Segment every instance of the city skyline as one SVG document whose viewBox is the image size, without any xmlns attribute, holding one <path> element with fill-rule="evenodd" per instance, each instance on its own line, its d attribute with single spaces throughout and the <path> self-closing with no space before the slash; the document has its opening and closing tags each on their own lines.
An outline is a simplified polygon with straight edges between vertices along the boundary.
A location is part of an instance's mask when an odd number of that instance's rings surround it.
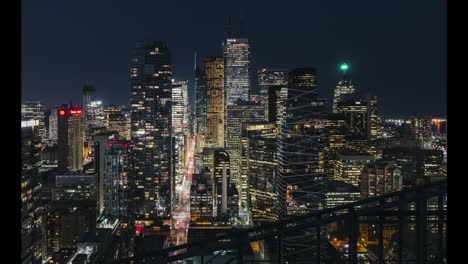
<svg viewBox="0 0 468 264">
<path fill-rule="evenodd" d="M 333 90 L 340 73 L 339 64 L 344 61 L 350 64 L 349 74 L 359 90 L 373 93 L 378 96 L 382 116 L 404 116 L 416 114 L 440 116 L 446 116 L 446 13 L 444 4 L 425 3 L 389 3 L 381 4 L 370 2 L 357 3 L 300 3 L 290 6 L 273 3 L 267 6 L 257 3 L 248 5 L 241 2 L 216 8 L 206 4 L 185 3 L 188 8 L 170 14 L 175 18 L 169 19 L 163 10 L 178 10 L 172 4 L 162 3 L 157 6 L 149 2 L 138 7 L 123 3 L 106 10 L 101 2 L 93 4 L 94 10 L 85 5 L 80 6 L 56 4 L 56 9 L 48 9 L 23 1 L 22 100 L 39 100 L 46 104 L 59 105 L 70 99 L 77 103 L 81 101 L 81 88 L 88 80 L 97 88 L 96 97 L 102 99 L 105 104 L 128 104 L 129 93 L 128 64 L 134 43 L 141 40 L 167 41 L 174 59 L 174 80 L 188 80 L 192 106 L 194 91 L 193 57 L 196 50 L 200 66 L 206 56 L 222 56 L 222 42 L 227 33 L 228 16 L 232 17 L 232 31 L 238 34 L 240 17 L 243 22 L 242 30 L 251 44 L 251 76 L 253 91 L 258 94 L 255 72 L 261 68 L 286 68 L 290 70 L 304 65 L 318 68 L 318 89 L 321 96 L 328 99 L 327 105 L 331 108 Z M 282 12 L 298 12 L 297 19 L 293 16 L 287 21 L 274 19 Z M 144 19 L 141 23 L 129 21 L 133 12 L 140 12 Z M 315 16 L 306 21 L 308 9 Z M 413 19 L 412 11 L 419 11 L 418 19 Z M 142 28 L 134 28 L 135 23 L 143 24 Z M 40 39 L 37 34 L 45 35 Z M 211 12 L 212 18 L 206 17 Z M 333 9 L 338 4 L 340 8 Z"/>
</svg>

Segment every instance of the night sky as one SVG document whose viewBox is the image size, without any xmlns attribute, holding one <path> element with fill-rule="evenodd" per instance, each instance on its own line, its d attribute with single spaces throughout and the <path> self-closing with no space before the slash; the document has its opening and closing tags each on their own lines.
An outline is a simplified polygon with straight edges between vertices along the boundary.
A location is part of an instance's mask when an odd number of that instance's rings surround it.
<svg viewBox="0 0 468 264">
<path fill-rule="evenodd" d="M 147 40 L 163 40 L 167 42 L 172 53 L 173 75 L 176 80 L 189 79 L 189 89 L 193 89 L 193 58 L 195 50 L 200 64 L 205 56 L 222 55 L 222 41 L 226 33 L 227 17 L 232 15 L 233 32 L 239 32 L 239 20 L 243 19 L 243 31 L 250 41 L 252 53 L 252 71 L 264 67 L 276 68 L 317 67 L 319 76 L 319 92 L 331 102 L 333 89 L 338 76 L 338 65 L 342 60 L 350 62 L 350 72 L 359 89 L 376 94 L 379 99 L 379 113 L 386 116 L 403 116 L 415 114 L 446 115 L 447 73 L 446 1 L 440 0 L 358 0 L 261 1 L 153 0 L 94 0 L 90 1 L 78 0 L 22 0 L 22 100 L 40 100 L 47 104 L 55 105 L 72 100 L 81 105 L 81 88 L 86 81 L 93 83 L 97 89 L 96 98 L 107 104 L 125 104 L 129 102 L 129 58 L 136 41 Z"/>
</svg>

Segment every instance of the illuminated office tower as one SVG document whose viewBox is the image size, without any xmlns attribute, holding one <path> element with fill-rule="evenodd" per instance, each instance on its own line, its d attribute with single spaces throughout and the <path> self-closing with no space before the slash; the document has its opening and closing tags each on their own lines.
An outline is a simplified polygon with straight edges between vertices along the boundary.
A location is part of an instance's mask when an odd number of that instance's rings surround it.
<svg viewBox="0 0 468 264">
<path fill-rule="evenodd" d="M 144 219 L 148 220 L 160 217 L 169 217 L 170 213 L 171 195 L 172 142 L 171 129 L 172 67 L 169 49 L 164 42 L 144 42 L 137 44 L 132 54 L 130 70 L 131 96 L 130 100 L 131 106 L 131 134 L 134 145 L 133 153 L 136 190 L 135 198 L 139 203 L 136 209 L 136 219 Z"/>
<path fill-rule="evenodd" d="M 345 182 L 353 185 L 356 187 L 360 187 L 361 176 L 365 165 L 373 161 L 373 157 L 367 153 L 363 153 L 347 152 L 343 151 L 337 153 L 337 158 L 334 165 L 335 167 L 334 171 L 333 180 Z"/>
<path fill-rule="evenodd" d="M 57 128 L 58 123 L 57 114 L 57 110 L 56 108 L 52 108 L 50 113 L 49 120 L 49 140 L 53 142 L 57 142 L 58 138 L 58 126 Z"/>
<path fill-rule="evenodd" d="M 85 153 L 85 159 L 89 153 L 92 157 L 94 155 L 93 150 L 93 136 L 99 133 L 103 132 L 107 130 L 106 123 L 107 123 L 106 116 L 102 103 L 102 101 L 95 101 L 93 100 L 88 103 L 87 108 L 86 117 L 83 119 L 86 123 L 85 128 L 85 150 L 88 150 L 88 153 Z"/>
<path fill-rule="evenodd" d="M 334 166 L 336 159 L 337 152 L 346 148 L 346 144 L 345 139 L 347 132 L 345 117 L 342 113 L 329 113 L 325 125 L 328 131 L 329 135 L 329 140 L 328 144 L 329 150 L 329 175 L 332 176 L 334 175 Z"/>
<path fill-rule="evenodd" d="M 272 69 L 262 68 L 257 71 L 257 81 L 259 89 L 259 98 L 263 106 L 265 106 L 265 115 L 267 119 L 271 122 L 269 118 L 270 111 L 269 108 L 269 98 L 268 100 L 269 92 L 269 88 L 273 86 L 282 87 L 286 87 L 288 83 L 288 71 L 285 69 Z"/>
<path fill-rule="evenodd" d="M 205 140 L 208 147 L 224 147 L 224 112 L 225 106 L 224 99 L 224 66 L 223 59 L 219 57 L 209 57 L 204 60 L 206 76 L 207 98 L 207 131 Z"/>
<path fill-rule="evenodd" d="M 326 193 L 326 208 L 331 208 L 343 205 L 349 203 L 357 201 L 361 198 L 361 194 L 359 188 L 351 184 L 340 181 L 329 181 L 328 186 Z"/>
<path fill-rule="evenodd" d="M 390 192 L 398 191 L 402 189 L 402 178 L 400 174 L 400 170 L 397 168 L 393 162 L 385 161 L 376 161 L 376 162 L 365 165 L 362 175 L 361 185 L 360 186 L 362 198 L 368 198 L 383 195 Z"/>
<path fill-rule="evenodd" d="M 444 156 L 442 150 L 434 150 L 422 149 L 417 152 L 416 160 L 417 172 L 417 178 L 422 179 L 428 177 L 443 177 L 443 164 Z"/>
<path fill-rule="evenodd" d="M 245 101 L 249 101 L 251 83 L 250 72 L 250 46 L 247 38 L 227 38 L 223 43 L 224 74 L 224 92 L 225 96 L 224 103 L 226 105 L 231 105 L 240 100 Z"/>
<path fill-rule="evenodd" d="M 83 167 L 83 117 L 82 108 L 70 107 L 67 105 L 62 105 L 62 107 L 57 110 L 58 128 L 58 167 L 60 171 L 81 171 Z"/>
<path fill-rule="evenodd" d="M 367 133 L 368 137 L 368 141 L 373 142 L 377 139 L 378 129 L 378 120 L 377 101 L 377 97 L 375 96 L 369 96 L 368 101 L 367 99 L 368 105 L 368 115 L 367 113 L 368 121 L 368 131 Z"/>
<path fill-rule="evenodd" d="M 122 220 L 127 219 L 129 215 L 128 205 L 130 204 L 128 175 L 129 171 L 128 156 L 130 152 L 130 142 L 126 140 L 112 140 L 105 145 L 104 162 L 104 169 L 105 173 L 104 182 L 104 189 L 106 190 L 104 194 L 104 214 L 109 217 L 113 217 Z"/>
<path fill-rule="evenodd" d="M 42 221 L 41 215 L 37 209 L 40 207 L 38 196 L 41 190 L 39 167 L 40 157 L 40 141 L 41 139 L 35 126 L 23 121 L 21 128 L 21 156 L 22 160 L 21 175 L 21 257 L 22 263 L 41 263 L 41 242 L 40 225 Z"/>
<path fill-rule="evenodd" d="M 120 139 L 130 140 L 131 139 L 130 130 L 130 112 L 124 109 L 120 109 L 122 108 L 117 106 L 115 110 L 108 109 L 107 111 L 105 110 L 106 121 L 106 125 L 107 131 L 117 132 Z"/>
<path fill-rule="evenodd" d="M 196 92 L 195 99 L 195 112 L 197 128 L 197 134 L 202 134 L 206 133 L 207 127 L 207 92 L 206 73 L 204 69 L 199 67 L 196 63 L 195 68 L 195 94 Z"/>
<path fill-rule="evenodd" d="M 210 175 L 206 173 L 200 174 L 193 174 L 192 179 L 190 202 L 191 201 L 190 217 L 192 221 L 199 219 L 207 220 L 211 220 L 213 217 L 213 205 L 212 186 L 211 182 Z"/>
<path fill-rule="evenodd" d="M 339 112 L 337 108 L 338 107 L 338 103 L 342 101 L 344 96 L 349 94 L 353 94 L 355 91 L 354 84 L 351 80 L 350 76 L 346 74 L 349 68 L 349 64 L 344 63 L 340 65 L 340 69 L 342 73 L 338 82 L 334 90 L 333 106 L 332 111 L 333 113 L 337 113 Z"/>
<path fill-rule="evenodd" d="M 90 122 L 92 118 L 91 103 L 91 102 L 97 89 L 92 85 L 88 83 L 83 86 L 82 90 L 83 96 L 83 110 L 84 138 L 84 144 L 87 146 L 92 146 L 92 142 L 89 142 L 91 138 L 90 131 L 89 132 Z"/>
<path fill-rule="evenodd" d="M 419 141 L 422 146 L 422 148 L 427 149 L 431 149 L 432 137 L 432 118 L 430 117 L 415 117 L 411 119 L 411 126 L 413 133 L 413 137 L 418 141 Z"/>
<path fill-rule="evenodd" d="M 173 136 L 182 134 L 183 132 L 184 114 L 186 106 L 185 101 L 187 96 L 187 81 L 178 81 L 172 83 L 172 126 L 172 130 Z"/>
<path fill-rule="evenodd" d="M 265 113 L 264 108 L 259 102 L 241 101 L 237 101 L 236 104 L 230 105 L 227 106 L 226 123 L 226 136 L 225 141 L 226 151 L 229 153 L 230 161 L 231 183 L 234 183 L 239 192 L 241 202 L 247 202 L 247 196 L 248 182 L 246 176 L 240 178 L 240 157 L 242 145 L 241 144 L 241 140 L 242 124 L 244 123 L 265 121 Z"/>
<path fill-rule="evenodd" d="M 267 117 L 268 122 L 273 122 L 277 125 L 278 129 L 284 122 L 285 107 L 285 103 L 287 98 L 287 94 L 288 88 L 285 86 L 272 86 L 268 88 L 268 119 Z"/>
<path fill-rule="evenodd" d="M 22 121 L 31 120 L 35 120 L 39 123 L 35 126 L 35 130 L 38 135 L 41 139 L 41 142 L 45 142 L 48 138 L 47 131 L 48 130 L 46 126 L 45 125 L 45 110 L 44 105 L 40 102 L 27 101 L 21 105 L 21 119 Z"/>
<path fill-rule="evenodd" d="M 85 200 L 91 200 L 96 201 L 97 194 L 96 190 L 95 177 L 94 175 L 82 174 L 66 174 L 62 175 L 55 175 L 55 185 L 52 189 L 52 201 L 65 200 L 74 200 L 78 201 Z"/>
<path fill-rule="evenodd" d="M 248 123 L 243 125 L 242 134 L 242 150 L 241 177 L 245 174 L 248 181 L 248 204 L 252 214 L 252 219 L 254 223 L 263 222 L 272 222 L 277 220 L 275 205 L 277 199 L 277 195 L 275 191 L 276 147 L 276 142 L 277 128 L 275 123 L 259 122 L 261 123 Z"/>
<path fill-rule="evenodd" d="M 282 219 L 294 215 L 301 215 L 324 208 L 325 204 L 325 195 L 328 172 L 328 135 L 325 125 L 326 116 L 324 100 L 318 97 L 317 84 L 317 74 L 315 68 L 298 68 L 289 73 L 289 80 L 284 123 L 280 129 L 277 145 L 278 162 L 276 174 L 276 189 L 278 196 L 278 218 Z M 325 248 L 328 243 L 321 239 L 322 235 L 318 236 L 311 230 L 304 229 L 289 234 L 281 238 L 281 250 L 282 262 L 306 262 L 315 256 L 317 252 L 312 245 L 316 245 L 318 241 Z M 294 260 L 286 254 L 292 251 L 298 251 L 302 253 L 296 255 Z"/>
</svg>

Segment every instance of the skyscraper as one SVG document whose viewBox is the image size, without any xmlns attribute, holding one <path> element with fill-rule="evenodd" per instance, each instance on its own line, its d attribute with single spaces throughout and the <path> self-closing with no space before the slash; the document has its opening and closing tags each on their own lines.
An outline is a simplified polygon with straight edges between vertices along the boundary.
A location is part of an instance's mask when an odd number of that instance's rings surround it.
<svg viewBox="0 0 468 264">
<path fill-rule="evenodd" d="M 224 87 L 225 99 L 224 101 L 225 105 L 231 105 L 240 99 L 243 101 L 249 101 L 249 96 L 251 87 L 250 68 L 250 46 L 247 38 L 227 38 L 223 43 L 224 74 Z"/>
<path fill-rule="evenodd" d="M 164 42 L 145 42 L 137 44 L 132 54 L 130 70 L 131 96 L 130 100 L 131 106 L 131 133 L 135 146 L 133 151 L 134 159 L 134 169 L 137 192 L 135 197 L 140 203 L 136 209 L 137 219 L 149 219 L 159 217 L 168 217 L 170 212 L 172 152 L 171 122 L 172 74 L 171 56 L 167 46 Z"/>
<path fill-rule="evenodd" d="M 96 178 L 97 194 L 97 211 L 98 209 L 97 215 L 98 217 L 103 213 L 104 209 L 104 199 L 106 190 L 104 185 L 105 179 L 106 170 L 105 166 L 106 162 L 105 157 L 106 147 L 110 140 L 115 140 L 115 136 L 113 132 L 104 132 L 94 135 L 93 139 L 94 145 L 94 165 Z"/>
<path fill-rule="evenodd" d="M 172 83 L 172 114 L 171 112 L 172 118 L 172 130 L 173 136 L 183 134 L 183 128 L 185 108 L 186 107 L 185 102 L 187 95 L 187 81 L 178 81 Z"/>
<path fill-rule="evenodd" d="M 402 178 L 400 174 L 400 170 L 397 168 L 393 162 L 385 161 L 376 161 L 365 166 L 362 175 L 361 186 L 360 184 L 362 198 L 366 198 L 378 196 L 391 192 L 398 191 L 402 189 Z"/>
<path fill-rule="evenodd" d="M 345 63 L 344 63 L 340 65 L 340 69 L 342 73 L 340 78 L 334 90 L 333 106 L 332 111 L 333 109 L 333 113 L 337 113 L 339 111 L 337 109 L 338 103 L 342 101 L 344 96 L 349 94 L 353 94 L 355 91 L 354 84 L 351 80 L 351 78 L 347 74 L 348 68 L 349 70 L 349 65 Z"/>
<path fill-rule="evenodd" d="M 197 133 L 202 134 L 206 133 L 207 127 L 207 92 L 206 73 L 203 68 L 200 68 L 196 63 L 195 68 L 195 91 L 196 95 L 195 102 L 196 106 L 195 107 L 195 111 L 197 127 Z"/>
<path fill-rule="evenodd" d="M 240 172 L 240 158 L 242 145 L 241 144 L 242 123 L 265 121 L 264 108 L 259 102 L 241 101 L 237 101 L 235 104 L 227 106 L 226 123 L 226 130 L 225 145 L 230 157 L 231 182 L 235 184 L 238 190 L 242 202 L 247 202 L 247 193 L 248 185 L 247 176 L 241 177 Z"/>
<path fill-rule="evenodd" d="M 60 171 L 81 171 L 83 167 L 83 117 L 82 108 L 70 107 L 66 104 L 57 110 L 58 128 L 58 167 Z"/>
<path fill-rule="evenodd" d="M 289 73 L 289 79 L 284 122 L 281 127 L 277 143 L 278 163 L 276 177 L 276 189 L 278 196 L 278 218 L 285 218 L 291 215 L 299 215 L 321 209 L 325 206 L 326 181 L 328 174 L 328 134 L 325 127 L 326 115 L 325 111 L 324 100 L 318 97 L 317 86 L 317 74 L 315 68 L 298 68 Z M 310 260 L 317 252 L 312 246 L 323 236 L 311 236 L 314 232 L 306 230 L 300 230 L 283 237 L 281 241 L 281 251 L 282 261 L 300 262 Z M 290 251 L 302 252 L 293 259 L 287 256 Z M 322 240 L 321 245 L 326 246 L 326 242 Z"/>
<path fill-rule="evenodd" d="M 275 123 L 257 122 L 259 123 L 248 123 L 243 125 L 242 134 L 242 156 L 241 177 L 245 174 L 248 181 L 248 195 L 249 207 L 252 213 L 252 219 L 254 223 L 275 221 L 277 217 L 275 210 L 275 204 L 277 199 L 277 195 L 275 190 L 276 176 L 275 170 L 276 168 L 276 144 L 277 128 Z"/>
<path fill-rule="evenodd" d="M 269 98 L 269 91 L 268 93 L 269 88 L 273 86 L 282 87 L 286 87 L 288 83 L 288 71 L 285 69 L 272 69 L 262 68 L 257 71 L 257 77 L 259 90 L 259 94 L 260 100 L 262 104 L 265 108 L 265 117 L 269 120 L 270 109 L 269 101 L 268 96 Z"/>
<path fill-rule="evenodd" d="M 282 124 L 284 120 L 284 116 L 285 104 L 287 97 L 287 90 L 288 92 L 287 86 L 272 86 L 268 87 L 268 96 L 267 100 L 268 110 L 268 116 L 267 118 L 268 122 L 273 122 L 277 125 L 278 129 Z"/>
<path fill-rule="evenodd" d="M 92 119 L 91 102 L 93 99 L 94 93 L 96 92 L 96 88 L 92 85 L 88 83 L 83 86 L 82 90 L 83 94 L 83 114 L 84 118 L 83 122 L 84 124 L 84 128 L 85 144 L 92 147 L 92 143 L 88 141 L 90 141 L 91 137 L 89 129 L 89 124 L 91 119 Z"/>
<path fill-rule="evenodd" d="M 130 194 L 128 186 L 128 158 L 130 142 L 125 140 L 111 140 L 106 146 L 104 155 L 105 159 L 104 163 L 105 170 L 104 187 L 106 191 L 104 195 L 104 213 L 106 216 L 113 217 L 123 220 L 127 218 L 129 213 L 128 206 L 131 203 L 128 195 Z"/>
<path fill-rule="evenodd" d="M 40 225 L 42 222 L 41 215 L 37 209 L 40 207 L 38 196 L 41 191 L 40 179 L 40 175 L 38 171 L 38 163 L 40 160 L 40 151 L 39 147 L 40 138 L 34 126 L 26 125 L 22 125 L 21 132 L 21 152 L 22 158 L 21 181 L 21 255 L 22 263 L 40 263 L 41 252 Z"/>
<path fill-rule="evenodd" d="M 47 133 L 48 128 L 45 125 L 45 110 L 44 106 L 45 105 L 40 102 L 28 101 L 21 105 L 21 120 L 24 121 L 31 120 L 35 120 L 39 123 L 35 126 L 35 130 L 38 135 L 41 139 L 41 142 L 45 142 L 48 138 Z"/>
<path fill-rule="evenodd" d="M 207 96 L 207 132 L 205 140 L 208 147 L 224 147 L 224 104 L 224 64 L 222 58 L 218 57 L 209 57 L 204 60 L 206 74 Z"/>
</svg>

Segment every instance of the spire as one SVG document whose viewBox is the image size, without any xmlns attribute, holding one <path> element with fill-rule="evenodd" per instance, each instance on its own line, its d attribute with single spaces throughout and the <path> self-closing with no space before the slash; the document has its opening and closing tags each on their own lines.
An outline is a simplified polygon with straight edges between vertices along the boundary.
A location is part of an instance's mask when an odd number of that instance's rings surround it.
<svg viewBox="0 0 468 264">
<path fill-rule="evenodd" d="M 243 32 L 243 22 L 242 9 L 240 9 L 239 12 L 239 37 L 242 37 L 240 38 L 244 37 Z"/>
<path fill-rule="evenodd" d="M 228 16 L 228 20 L 227 31 L 227 38 L 231 38 L 232 37 L 232 33 L 231 20 L 231 16 Z"/>
<path fill-rule="evenodd" d="M 194 70 L 198 69 L 197 68 L 197 63 L 196 52 L 195 50 L 194 59 Z"/>
</svg>

